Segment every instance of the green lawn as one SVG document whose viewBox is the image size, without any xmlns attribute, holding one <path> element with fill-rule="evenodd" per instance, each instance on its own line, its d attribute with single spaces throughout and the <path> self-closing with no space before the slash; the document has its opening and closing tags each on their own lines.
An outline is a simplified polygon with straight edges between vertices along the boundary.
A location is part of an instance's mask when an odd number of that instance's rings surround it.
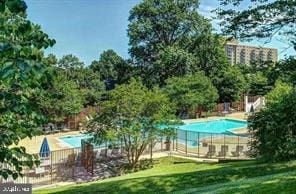
<svg viewBox="0 0 296 194">
<path fill-rule="evenodd" d="M 254 161 L 233 162 L 229 163 L 212 164 L 196 163 L 195 161 L 172 157 L 166 157 L 157 160 L 155 166 L 151 169 L 122 176 L 91 183 L 60 187 L 56 189 L 40 190 L 35 191 L 34 193 L 47 193 L 72 194 L 91 193 L 89 194 L 102 193 L 165 193 L 169 192 L 184 193 L 290 193 L 296 193 L 296 161 L 284 163 L 268 164 L 258 164 Z"/>
</svg>

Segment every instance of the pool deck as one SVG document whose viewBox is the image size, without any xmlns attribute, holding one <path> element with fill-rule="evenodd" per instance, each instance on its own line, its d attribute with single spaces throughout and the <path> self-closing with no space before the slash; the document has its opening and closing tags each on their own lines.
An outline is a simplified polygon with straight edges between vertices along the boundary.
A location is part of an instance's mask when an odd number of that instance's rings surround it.
<svg viewBox="0 0 296 194">
<path fill-rule="evenodd" d="M 31 139 L 27 138 L 20 141 L 18 145 L 19 146 L 23 146 L 26 148 L 27 152 L 31 154 L 38 153 L 44 137 L 48 137 L 47 138 L 49 145 L 51 151 L 68 148 L 70 147 L 66 144 L 65 144 L 58 140 L 59 137 L 63 136 L 72 135 L 76 135 L 80 134 L 80 131 L 71 131 L 67 132 L 59 132 L 57 133 L 38 136 L 36 136 Z M 241 120 L 245 120 L 245 113 L 241 112 L 237 113 L 235 113 L 227 115 L 224 117 L 211 117 L 205 118 L 193 119 L 183 120 L 184 123 L 191 123 L 195 122 L 212 120 L 228 118 L 231 119 Z M 243 133 L 247 133 L 247 129 L 239 129 L 232 131 L 235 133 L 241 134 Z"/>
<path fill-rule="evenodd" d="M 20 141 L 21 142 L 17 145 L 19 146 L 23 146 L 26 148 L 27 152 L 31 154 L 38 153 L 44 137 L 48 137 L 47 138 L 49 145 L 51 151 L 58 150 L 66 148 L 69 148 L 69 146 L 65 144 L 58 140 L 58 136 L 59 137 L 67 135 L 77 135 L 81 133 L 78 131 L 69 131 L 67 132 L 59 132 L 57 133 L 44 135 L 38 136 L 33 137 L 32 139 L 26 138 Z"/>
</svg>

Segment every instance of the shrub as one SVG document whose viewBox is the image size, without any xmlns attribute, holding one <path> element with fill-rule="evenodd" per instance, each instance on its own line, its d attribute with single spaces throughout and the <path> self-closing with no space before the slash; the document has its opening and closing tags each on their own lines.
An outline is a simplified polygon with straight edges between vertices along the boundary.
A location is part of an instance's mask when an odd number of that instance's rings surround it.
<svg viewBox="0 0 296 194">
<path fill-rule="evenodd" d="M 249 119 L 249 129 L 255 140 L 251 144 L 253 154 L 257 157 L 264 160 L 269 161 L 280 161 L 296 159 L 296 94 L 296 90 L 289 86 L 286 91 L 290 92 L 281 93 L 281 95 L 274 95 L 278 94 L 278 90 L 282 90 L 282 86 L 278 86 L 267 96 L 272 97 L 272 101 L 268 101 L 266 108 L 260 111 L 253 114 Z"/>
</svg>

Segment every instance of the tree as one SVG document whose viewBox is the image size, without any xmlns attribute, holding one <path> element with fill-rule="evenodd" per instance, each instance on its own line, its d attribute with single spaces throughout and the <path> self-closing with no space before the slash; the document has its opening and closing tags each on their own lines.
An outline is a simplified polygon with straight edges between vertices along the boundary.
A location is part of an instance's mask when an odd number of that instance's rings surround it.
<svg viewBox="0 0 296 194">
<path fill-rule="evenodd" d="M 219 101 L 222 102 L 234 102 L 240 99 L 241 95 L 247 90 L 246 82 L 244 77 L 238 67 L 234 66 L 233 67 L 229 66 L 228 68 L 224 68 L 217 72 L 217 75 L 212 78 L 212 81 L 215 87 L 217 88 L 219 96 Z"/>
<path fill-rule="evenodd" d="M 197 69 L 204 71 L 206 76 L 210 77 L 212 81 L 220 72 L 224 70 L 228 70 L 231 66 L 228 61 L 225 51 L 224 45 L 226 40 L 220 36 L 215 34 L 207 33 L 204 34 L 200 35 L 193 38 L 192 45 L 190 49 L 195 57 L 197 58 L 196 66 L 198 66 L 194 68 Z"/>
<path fill-rule="evenodd" d="M 159 56 L 154 63 L 155 72 L 149 78 L 147 77 L 146 81 L 147 85 L 152 85 L 157 83 L 160 86 L 164 86 L 167 79 L 173 76 L 183 76 L 190 73 L 190 72 L 194 72 L 194 70 L 198 70 L 194 66 L 196 62 L 196 58 L 185 50 L 179 47 L 172 46 L 168 46 L 159 52 Z"/>
<path fill-rule="evenodd" d="M 0 163 L 6 165 L 1 165 L 0 170 L 0 176 L 5 179 L 11 176 L 15 179 L 20 175 L 24 167 L 31 167 L 39 162 L 33 156 L 27 153 L 25 148 L 16 146 L 20 140 L 27 137 L 31 138 L 39 132 L 39 127 L 43 124 L 45 120 L 38 97 L 43 94 L 50 85 L 49 75 L 47 66 L 42 64 L 43 58 L 43 49 L 52 46 L 55 42 L 44 33 L 39 26 L 26 19 L 26 5 L 24 1 L 20 0 L 2 0 L 0 3 Z"/>
<path fill-rule="evenodd" d="M 133 168 L 137 165 L 139 158 L 147 147 L 149 145 L 154 142 L 161 135 L 161 131 L 167 129 L 160 129 L 158 125 L 167 123 L 174 118 L 173 111 L 168 98 L 158 89 L 149 90 L 138 80 L 133 79 L 127 84 L 123 84 L 116 87 L 115 89 L 108 92 L 108 99 L 101 104 L 101 110 L 89 124 L 90 133 L 94 135 L 94 142 L 101 143 L 105 140 L 122 140 L 129 164 Z"/>
<path fill-rule="evenodd" d="M 268 95 L 266 107 L 259 112 L 254 113 L 249 120 L 249 128 L 250 132 L 254 137 L 251 143 L 253 154 L 259 158 L 263 159 L 265 161 L 278 161 L 291 160 L 296 159 L 296 154 L 295 150 L 296 142 L 296 97 L 295 99 L 296 93 L 295 88 L 285 84 L 278 83 L 276 88 L 270 93 Z"/>
<path fill-rule="evenodd" d="M 79 60 L 79 58 L 71 54 L 70 54 L 63 56 L 59 61 L 58 59 L 57 67 L 58 67 L 65 70 L 66 74 L 67 77 L 71 78 L 71 75 L 72 77 L 75 70 L 79 70 L 83 68 L 84 67 L 84 63 Z"/>
<path fill-rule="evenodd" d="M 217 9 L 218 15 L 222 22 L 221 23 L 223 32 L 228 35 L 231 34 L 238 38 L 244 39 L 257 38 L 271 38 L 275 36 L 280 36 L 284 39 L 287 39 L 296 51 L 296 35 L 295 31 L 296 21 L 295 13 L 296 3 L 294 0 L 220 0 L 221 4 L 226 8 L 224 9 Z M 235 8 L 240 5 L 244 5 L 245 10 L 239 10 Z"/>
<path fill-rule="evenodd" d="M 48 88 L 48 89 L 44 95 L 40 95 L 40 99 L 43 112 L 47 117 L 47 121 L 56 123 L 57 122 L 63 122 L 66 117 L 72 115 L 77 114 L 82 111 L 84 101 L 82 92 L 81 92 L 79 87 L 76 83 L 66 78 L 63 72 L 54 72 L 54 77 L 52 81 L 52 87 Z"/>
<path fill-rule="evenodd" d="M 96 106 L 100 101 L 104 92 L 105 92 L 104 85 L 99 74 L 94 72 L 92 69 L 88 68 L 83 68 L 78 70 L 77 69 L 73 75 L 72 80 L 77 84 L 81 94 L 82 94 L 84 98 L 83 103 L 84 106 Z"/>
<path fill-rule="evenodd" d="M 207 73 L 207 69 L 213 69 L 213 66 L 221 67 L 224 63 L 220 59 L 220 54 L 225 55 L 222 47 L 216 50 L 222 44 L 208 44 L 218 42 L 218 38 L 212 34 L 212 28 L 209 21 L 198 14 L 199 0 L 178 0 L 174 1 L 168 0 L 144 0 L 143 2 L 135 6 L 130 12 L 128 32 L 130 48 L 129 52 L 136 62 L 141 71 L 144 82 L 147 86 L 152 87 L 156 84 L 162 87 L 165 83 L 165 79 L 175 76 L 181 76 L 189 73 L 193 73 L 199 70 L 203 70 Z M 219 53 L 215 52 L 219 49 Z"/>
<path fill-rule="evenodd" d="M 286 96 L 293 92 L 293 86 L 291 84 L 283 82 L 279 80 L 275 84 L 275 88 L 270 92 L 266 95 L 266 100 L 268 105 L 269 104 L 276 103 L 277 100 L 282 99 Z"/>
<path fill-rule="evenodd" d="M 67 84 L 68 83 L 72 81 L 73 83 L 77 85 L 77 89 L 81 91 L 80 92 L 84 98 L 83 103 L 84 106 L 90 105 L 93 106 L 97 104 L 100 100 L 102 94 L 104 90 L 104 85 L 99 74 L 94 72 L 91 68 L 85 67 L 84 68 L 84 63 L 80 61 L 80 59 L 76 56 L 72 54 L 71 54 L 63 56 L 56 65 L 58 67 L 54 70 L 57 71 L 59 75 L 63 74 L 68 80 Z M 71 90 L 75 93 L 76 93 L 75 90 Z M 63 80 L 61 81 L 65 81 L 67 80 Z M 70 95 L 70 93 L 67 94 Z M 64 82 L 60 83 L 61 84 Z M 72 94 L 75 95 L 77 94 Z"/>
<path fill-rule="evenodd" d="M 218 98 L 217 90 L 216 89 L 211 82 L 209 78 L 208 78 L 202 73 L 197 73 L 193 75 L 187 75 L 183 77 L 174 77 L 167 80 L 167 85 L 164 89 L 170 99 L 177 108 L 177 114 L 182 117 L 186 116 L 187 117 L 190 111 L 196 112 L 197 108 L 201 107 L 206 110 L 213 108 Z"/>
<path fill-rule="evenodd" d="M 51 54 L 50 54 L 46 57 L 44 57 L 43 62 L 43 63 L 48 65 L 51 66 L 55 66 L 57 64 L 58 60 L 55 55 Z"/>
<path fill-rule="evenodd" d="M 255 96 L 256 95 L 264 96 L 265 95 L 271 90 L 273 86 L 270 86 L 268 82 L 268 78 L 261 72 L 258 72 L 254 74 L 250 74 L 248 78 L 249 84 L 249 89 L 248 93 Z"/>
<path fill-rule="evenodd" d="M 71 54 L 67 54 L 69 55 L 65 55 L 58 61 L 57 66 L 61 68 L 71 70 L 76 69 L 80 69 L 84 66 L 83 62 L 80 61 L 79 58 Z"/>
<path fill-rule="evenodd" d="M 289 57 L 289 58 L 282 60 L 275 65 L 270 71 L 267 76 L 268 76 L 269 82 L 274 83 L 279 79 L 280 80 L 284 82 L 294 84 L 292 85 L 296 86 L 296 61 L 295 57 Z"/>
<path fill-rule="evenodd" d="M 93 71 L 98 73 L 100 75 L 101 79 L 105 81 L 107 80 L 111 80 L 119 84 L 121 84 L 129 80 L 130 70 L 131 72 L 131 66 L 121 57 L 113 50 L 110 49 L 103 52 L 100 56 L 100 57 L 99 61 L 94 60 L 90 66 L 90 67 Z"/>
</svg>

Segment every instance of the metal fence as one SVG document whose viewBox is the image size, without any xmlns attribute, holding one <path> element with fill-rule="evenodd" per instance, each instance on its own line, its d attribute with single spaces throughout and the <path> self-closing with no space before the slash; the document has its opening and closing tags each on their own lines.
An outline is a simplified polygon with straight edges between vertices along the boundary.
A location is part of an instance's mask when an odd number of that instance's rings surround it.
<svg viewBox="0 0 296 194">
<path fill-rule="evenodd" d="M 246 158 L 250 158 L 250 143 L 252 140 L 250 136 L 246 135 L 242 135 L 231 133 L 215 133 L 197 132 L 177 129 L 176 132 L 176 137 L 173 141 L 173 150 L 181 152 L 185 154 L 192 155 L 203 158 L 216 158 L 220 159 L 222 158 L 233 159 L 242 158 L 240 159 Z"/>
<path fill-rule="evenodd" d="M 15 180 L 11 177 L 5 180 L 0 178 L 0 183 L 29 183 L 33 184 L 33 187 L 37 187 L 45 185 L 49 185 L 58 182 L 84 182 L 86 177 L 88 180 L 86 181 L 91 181 L 94 174 L 84 167 L 83 162 L 83 151 L 80 146 L 76 148 L 63 149 L 50 152 L 49 157 L 45 157 L 41 158 L 39 154 L 34 154 L 40 161 L 40 165 L 37 167 L 33 167 L 32 169 L 26 168 L 22 171 L 23 176 L 19 177 Z M 109 153 L 111 152 L 114 146 L 120 149 L 122 154 L 123 143 L 119 141 L 117 145 L 112 144 L 107 142 L 101 145 L 93 147 L 93 152 L 94 168 L 100 168 L 96 170 L 103 171 L 108 169 L 106 160 L 102 160 L 102 151 L 105 150 Z M 153 146 L 148 145 L 143 154 L 149 154 L 152 152 L 157 152 L 162 150 L 162 142 L 158 140 L 152 144 Z M 8 168 L 8 166 L 2 165 L 3 168 Z"/>
<path fill-rule="evenodd" d="M 161 138 L 148 145 L 143 154 L 150 154 L 152 157 L 152 153 L 166 151 L 176 151 L 186 155 L 204 158 L 221 158 L 236 159 L 249 158 L 249 143 L 252 139 L 247 136 L 233 134 L 229 133 L 229 134 L 208 133 L 188 131 L 177 129 L 176 132 L 176 136 L 169 145 L 165 138 Z M 64 182 L 68 181 L 75 182 L 79 182 L 82 177 L 93 176 L 93 173 L 89 173 L 87 169 L 85 169 L 82 163 L 83 154 L 82 150 L 79 146 L 78 148 L 72 148 L 53 151 L 50 152 L 49 157 L 40 159 L 41 164 L 37 167 L 30 169 L 29 168 L 23 169 L 23 176 L 16 179 L 9 178 L 6 180 L 0 180 L 0 182 L 28 183 L 32 183 L 34 187 L 52 184 L 58 182 Z M 93 150 L 93 154 L 95 162 L 95 168 L 99 166 L 106 166 L 105 164 L 101 165 L 100 157 L 103 149 L 111 151 L 112 147 L 110 143 L 107 142 L 99 146 L 94 146 Z M 120 149 L 122 154 L 123 145 L 122 141 L 118 141 L 116 147 Z M 102 172 L 105 168 L 100 167 Z M 35 155 L 39 158 L 39 153 Z"/>
</svg>

